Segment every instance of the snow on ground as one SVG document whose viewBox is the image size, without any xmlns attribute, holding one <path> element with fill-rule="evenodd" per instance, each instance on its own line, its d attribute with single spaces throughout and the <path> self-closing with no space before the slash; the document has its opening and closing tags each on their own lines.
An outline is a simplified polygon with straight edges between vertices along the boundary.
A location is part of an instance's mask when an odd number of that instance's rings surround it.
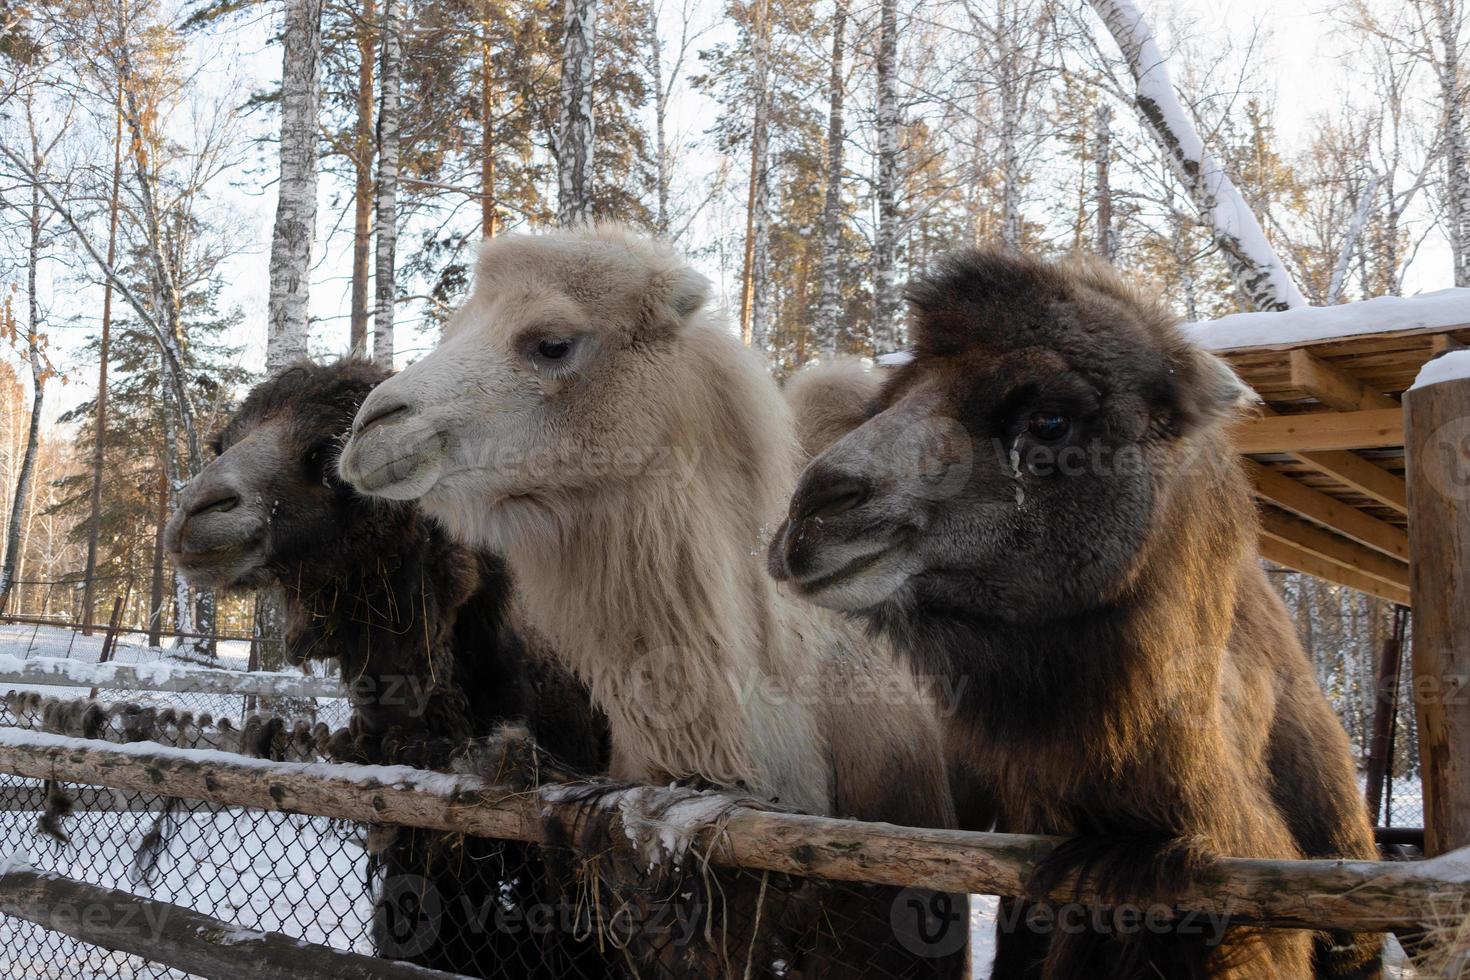
<svg viewBox="0 0 1470 980">
<path fill-rule="evenodd" d="M 0 623 L 0 657 L 26 661 L 40 658 L 69 660 L 82 664 L 98 664 L 105 635 L 100 629 L 90 638 L 68 628 L 27 624 Z M 194 712 L 244 720 L 247 700 L 244 696 L 194 693 L 147 692 L 105 688 L 98 691 L 98 699 L 107 702 L 130 701 L 158 706 L 169 706 Z M 141 665 L 186 663 L 190 666 L 201 666 L 194 655 L 181 659 L 178 652 L 169 648 L 170 640 L 162 647 L 148 646 L 144 635 L 119 634 L 113 651 L 112 662 Z M 248 669 L 250 644 L 246 641 L 220 641 L 217 659 L 206 665 L 240 672 Z M 351 709 L 345 699 L 315 699 L 315 718 L 334 728 L 345 725 Z M 6 683 L 0 685 L 0 695 L 9 690 L 35 691 L 45 696 L 68 699 L 86 696 L 88 690 L 70 686 Z M 294 678 L 301 675 L 294 667 L 281 672 Z"/>
<path fill-rule="evenodd" d="M 1407 297 L 1388 296 L 1328 307 L 1307 307 L 1278 312 L 1258 312 L 1234 314 L 1215 320 L 1187 324 L 1182 329 L 1188 338 L 1210 350 L 1228 350 L 1245 347 L 1291 346 L 1306 342 L 1371 333 L 1465 327 L 1470 324 L 1470 288 L 1451 288 Z"/>
<path fill-rule="evenodd" d="M 152 874 L 141 876 L 135 863 L 140 844 L 155 825 L 157 814 L 80 812 L 66 820 L 72 843 L 61 844 L 33 833 L 36 813 L 0 811 L 0 851 L 24 849 L 33 868 L 191 908 L 247 928 L 275 931 L 311 942 L 370 953 L 369 926 L 372 910 L 364 853 L 352 826 L 320 818 L 242 810 L 199 810 L 178 815 L 163 837 Z M 176 977 L 184 976 L 133 957 L 94 948 L 13 918 L 0 918 L 0 976 L 21 978 Z M 20 782 L 0 776 L 0 787 Z"/>
<path fill-rule="evenodd" d="M 366 875 L 366 860 L 355 826 L 318 818 L 245 810 L 204 810 L 181 812 L 164 830 L 153 876 L 138 878 L 134 865 L 138 847 L 158 819 L 156 813 L 79 812 L 65 821 L 72 843 L 61 844 L 34 832 L 38 813 L 0 810 L 0 854 L 24 853 L 35 868 L 189 907 L 247 928 L 277 931 L 300 939 L 371 953 L 368 931 L 372 906 Z M 14 918 L 0 917 L 0 977 L 70 980 L 182 978 L 186 975 L 131 956 L 98 949 Z M 0 657 L 19 659 L 64 658 L 79 664 L 96 664 L 100 656 L 104 633 L 88 637 L 60 627 L 0 623 Z M 135 701 L 242 719 L 246 698 L 235 695 L 99 690 L 104 701 Z M 143 636 L 119 635 L 113 660 L 131 664 L 176 664 L 172 650 L 147 646 Z M 218 667 L 245 671 L 249 652 L 246 641 L 220 642 Z M 344 699 L 318 699 L 321 720 L 335 727 L 346 722 L 348 708 Z M 86 688 L 5 684 L 0 691 L 19 688 L 61 698 L 86 696 Z M 0 791 L 35 783 L 0 774 Z"/>
</svg>

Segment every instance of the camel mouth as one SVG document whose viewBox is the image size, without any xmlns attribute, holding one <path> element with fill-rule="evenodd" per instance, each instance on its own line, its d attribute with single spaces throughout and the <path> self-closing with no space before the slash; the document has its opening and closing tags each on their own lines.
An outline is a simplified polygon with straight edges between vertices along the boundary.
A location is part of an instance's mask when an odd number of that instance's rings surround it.
<svg viewBox="0 0 1470 980">
<path fill-rule="evenodd" d="M 441 433 L 430 430 L 404 446 L 404 437 L 410 434 L 392 430 L 401 428 L 383 420 L 353 436 L 340 457 L 339 472 L 360 491 L 371 496 L 399 500 L 416 500 L 433 489 L 444 474 L 444 439 Z"/>
<path fill-rule="evenodd" d="M 905 549 L 902 541 L 894 541 L 858 555 L 833 567 L 811 568 L 799 572 L 786 563 L 777 578 L 787 583 L 798 596 L 817 605 L 837 610 L 858 611 L 874 607 L 888 599 L 909 577 L 904 558 Z"/>
<path fill-rule="evenodd" d="M 263 536 L 257 535 L 245 540 L 228 543 L 204 550 L 168 551 L 169 557 L 179 573 L 191 586 L 216 589 L 256 587 L 266 584 L 268 580 Z"/>
</svg>

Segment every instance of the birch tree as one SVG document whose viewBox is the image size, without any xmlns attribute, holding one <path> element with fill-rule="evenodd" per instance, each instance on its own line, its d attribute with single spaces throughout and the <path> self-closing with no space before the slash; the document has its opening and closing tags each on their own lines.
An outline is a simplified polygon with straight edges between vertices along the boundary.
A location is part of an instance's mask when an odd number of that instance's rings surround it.
<svg viewBox="0 0 1470 980">
<path fill-rule="evenodd" d="M 568 227 L 592 220 L 591 180 L 595 145 L 595 123 L 593 111 L 593 81 L 595 73 L 595 47 L 597 0 L 564 0 L 564 31 L 560 88 L 560 114 L 556 152 L 558 168 L 558 197 L 557 218 L 559 226 Z"/>
<path fill-rule="evenodd" d="M 828 116 L 824 203 L 822 215 L 822 244 L 818 306 L 814 326 L 823 359 L 830 359 L 837 353 L 840 315 L 842 204 L 844 145 L 846 139 L 845 112 L 846 78 L 844 66 L 848 0 L 835 0 L 832 24 L 832 41 L 828 90 Z"/>
<path fill-rule="evenodd" d="M 38 272 L 48 237 L 47 227 L 53 215 L 39 185 L 31 180 L 23 212 L 26 240 L 24 265 L 26 281 L 26 318 L 22 334 L 7 296 L 4 320 L 0 325 L 0 340 L 16 348 L 23 356 L 30 370 L 32 395 L 27 433 L 11 499 L 11 512 L 7 527 L 3 557 L 0 561 L 0 610 L 4 609 L 17 575 L 24 518 L 29 504 L 39 444 L 47 381 L 56 373 L 47 354 L 48 344 L 37 285 Z M 68 126 L 69 107 L 61 118 L 45 120 L 38 128 L 36 114 L 36 89 L 26 89 L 20 96 L 28 151 L 34 169 L 41 170 Z M 51 135 L 44 139 L 39 129 L 45 128 Z"/>
<path fill-rule="evenodd" d="M 1237 287 L 1255 310 L 1279 310 L 1307 306 L 1306 301 L 1267 239 L 1257 219 L 1220 163 L 1206 150 L 1190 118 L 1183 109 L 1168 72 L 1166 60 L 1140 10 L 1129 0 L 1088 0 L 1120 48 L 1135 85 L 1134 103 L 1146 128 L 1162 149 L 1217 247 L 1225 255 Z"/>
<path fill-rule="evenodd" d="M 1433 38 L 1430 46 L 1438 79 L 1442 112 L 1442 136 L 1445 164 L 1444 202 L 1447 229 L 1454 261 L 1454 284 L 1461 287 L 1470 286 L 1470 131 L 1467 127 L 1465 102 L 1469 94 L 1460 64 L 1465 8 L 1463 0 L 1429 0 L 1432 24 L 1424 23 L 1425 34 Z M 1415 6 L 1422 12 L 1426 5 L 1421 2 Z"/>
<path fill-rule="evenodd" d="M 876 61 L 876 104 L 875 137 L 877 148 L 876 206 L 877 214 L 873 252 L 874 307 L 872 329 L 872 347 L 880 353 L 897 349 L 901 344 L 899 317 L 900 303 L 897 281 L 897 246 L 899 218 L 897 196 L 900 124 L 896 77 L 897 66 L 897 0 L 880 0 L 878 47 Z"/>
<path fill-rule="evenodd" d="M 317 205 L 317 133 L 320 110 L 320 81 L 322 0 L 287 0 L 284 27 L 278 196 L 269 265 L 266 371 L 271 376 L 290 363 L 307 357 L 310 273 Z"/>
<path fill-rule="evenodd" d="M 351 352 L 359 357 L 367 355 L 372 237 L 372 222 L 374 210 L 374 83 L 377 37 L 374 21 L 376 13 L 374 0 L 364 0 L 353 28 L 358 60 L 355 91 L 355 113 L 353 133 L 353 248 L 349 339 Z"/>
<path fill-rule="evenodd" d="M 380 95 L 377 125 L 378 156 L 376 190 L 375 305 L 373 323 L 373 360 L 391 370 L 394 360 L 394 307 L 396 296 L 396 260 L 401 68 L 401 16 L 399 7 L 403 0 L 383 0 L 380 30 L 381 42 Z"/>
<path fill-rule="evenodd" d="M 766 336 L 766 305 L 760 298 L 764 290 L 764 277 L 769 238 L 769 170 L 770 92 L 770 0 L 754 0 L 749 9 L 749 27 L 753 60 L 750 83 L 752 102 L 750 149 L 750 174 L 747 197 L 744 263 L 742 273 L 741 322 L 742 338 L 747 345 L 763 350 Z"/>
</svg>

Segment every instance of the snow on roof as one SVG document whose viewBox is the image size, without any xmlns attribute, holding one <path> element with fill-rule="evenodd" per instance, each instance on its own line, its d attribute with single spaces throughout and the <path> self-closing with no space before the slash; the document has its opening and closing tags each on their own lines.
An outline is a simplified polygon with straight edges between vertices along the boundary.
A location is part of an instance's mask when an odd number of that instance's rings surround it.
<svg viewBox="0 0 1470 980">
<path fill-rule="evenodd" d="M 1448 381 L 1470 378 L 1470 350 L 1454 350 L 1432 359 L 1424 364 L 1409 391 Z"/>
<path fill-rule="evenodd" d="M 1278 312 L 1256 312 L 1229 315 L 1220 319 L 1187 324 L 1181 328 L 1187 337 L 1204 348 L 1219 351 L 1250 347 L 1286 347 L 1338 337 L 1417 330 L 1470 328 L 1470 288 L 1453 288 L 1407 297 L 1385 296 L 1359 302 L 1327 307 L 1308 307 Z"/>
</svg>

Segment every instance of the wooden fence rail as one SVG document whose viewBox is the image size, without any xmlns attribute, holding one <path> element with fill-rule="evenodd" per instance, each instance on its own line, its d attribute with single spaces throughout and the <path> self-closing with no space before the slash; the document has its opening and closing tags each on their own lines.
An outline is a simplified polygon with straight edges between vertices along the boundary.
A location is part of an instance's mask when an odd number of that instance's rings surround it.
<svg viewBox="0 0 1470 980">
<path fill-rule="evenodd" d="M 708 793 L 640 787 L 608 791 L 594 804 L 568 804 L 565 786 L 514 794 L 476 779 L 404 768 L 270 762 L 205 751 L 168 748 L 149 743 L 119 745 L 16 730 L 0 730 L 0 771 L 31 778 L 52 778 L 229 805 L 546 843 L 551 824 L 573 839 L 592 806 L 604 809 L 615 822 L 658 806 L 664 832 L 671 828 L 716 865 L 852 881 L 988 894 L 1023 895 L 1038 861 L 1056 847 L 1056 838 L 911 828 L 769 811 L 713 801 Z M 1417 929 L 1470 915 L 1470 849 L 1419 862 L 1301 861 L 1225 858 L 1172 906 L 1180 910 L 1275 926 L 1366 930 Z M 1052 897 L 1059 901 L 1088 901 L 1095 897 L 1064 883 Z"/>
<path fill-rule="evenodd" d="M 188 973 L 223 980 L 455 980 L 456 975 L 305 942 L 277 933 L 249 930 L 183 907 L 24 868 L 0 868 L 0 911 L 96 946 L 131 953 Z"/>
</svg>

